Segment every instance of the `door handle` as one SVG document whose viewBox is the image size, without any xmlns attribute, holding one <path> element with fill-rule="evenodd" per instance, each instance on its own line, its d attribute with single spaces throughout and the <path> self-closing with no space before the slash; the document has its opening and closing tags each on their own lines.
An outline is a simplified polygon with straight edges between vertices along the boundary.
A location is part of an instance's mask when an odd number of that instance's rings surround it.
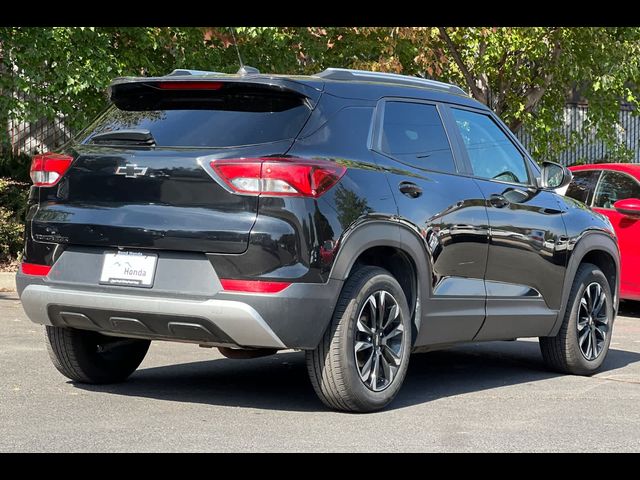
<svg viewBox="0 0 640 480">
<path fill-rule="evenodd" d="M 401 193 L 411 198 L 416 198 L 422 195 L 423 191 L 419 186 L 411 182 L 405 182 L 400 183 L 398 187 Z"/>
<path fill-rule="evenodd" d="M 504 207 L 509 205 L 510 202 L 504 197 L 504 196 L 495 194 L 490 196 L 489 201 L 490 205 L 497 208 L 504 208 Z"/>
</svg>

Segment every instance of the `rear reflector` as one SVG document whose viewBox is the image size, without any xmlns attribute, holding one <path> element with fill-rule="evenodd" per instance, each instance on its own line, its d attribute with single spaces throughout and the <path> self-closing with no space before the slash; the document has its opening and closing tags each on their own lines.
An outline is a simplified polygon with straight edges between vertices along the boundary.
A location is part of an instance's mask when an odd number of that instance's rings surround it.
<svg viewBox="0 0 640 480">
<path fill-rule="evenodd" d="M 47 276 L 52 268 L 51 266 L 37 264 L 27 263 L 21 263 L 21 270 L 23 274 L 37 276 Z"/>
<path fill-rule="evenodd" d="M 224 85 L 220 82 L 207 82 L 199 81 L 201 82 L 189 81 L 177 82 L 160 82 L 156 84 L 160 89 L 167 90 L 218 90 Z"/>
<path fill-rule="evenodd" d="M 30 170 L 30 176 L 35 186 L 53 186 L 59 181 L 70 166 L 73 161 L 73 157 L 66 155 L 52 153 L 36 154 L 32 160 Z"/>
<path fill-rule="evenodd" d="M 346 172 L 346 168 L 333 162 L 319 159 L 309 160 L 297 158 L 272 157 L 233 159 L 214 160 L 209 164 L 230 188 L 239 193 L 252 194 L 262 194 L 278 196 L 296 196 L 317 198 L 335 185 Z"/>
<path fill-rule="evenodd" d="M 261 281 L 237 280 L 225 279 L 220 279 L 222 286 L 225 291 L 235 291 L 259 293 L 278 293 L 292 284 L 285 282 Z"/>
</svg>

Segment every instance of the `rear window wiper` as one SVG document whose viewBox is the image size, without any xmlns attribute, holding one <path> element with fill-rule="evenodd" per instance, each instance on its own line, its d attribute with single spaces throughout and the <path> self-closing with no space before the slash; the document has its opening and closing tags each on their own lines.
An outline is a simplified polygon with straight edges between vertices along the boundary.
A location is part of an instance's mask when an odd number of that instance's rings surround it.
<svg viewBox="0 0 640 480">
<path fill-rule="evenodd" d="M 89 139 L 89 143 L 99 144 L 120 145 L 156 146 L 156 142 L 150 131 L 145 129 L 132 129 L 128 130 L 121 130 L 98 133 L 94 135 Z"/>
</svg>

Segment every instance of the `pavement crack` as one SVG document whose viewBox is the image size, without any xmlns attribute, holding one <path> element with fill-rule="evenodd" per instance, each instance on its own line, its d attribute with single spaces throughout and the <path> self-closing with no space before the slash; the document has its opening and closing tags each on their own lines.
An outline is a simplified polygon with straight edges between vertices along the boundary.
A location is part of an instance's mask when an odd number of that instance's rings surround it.
<svg viewBox="0 0 640 480">
<path fill-rule="evenodd" d="M 594 378 L 616 382 L 631 384 L 640 384 L 640 381 L 632 380 L 619 379 L 611 377 L 596 377 Z"/>
</svg>

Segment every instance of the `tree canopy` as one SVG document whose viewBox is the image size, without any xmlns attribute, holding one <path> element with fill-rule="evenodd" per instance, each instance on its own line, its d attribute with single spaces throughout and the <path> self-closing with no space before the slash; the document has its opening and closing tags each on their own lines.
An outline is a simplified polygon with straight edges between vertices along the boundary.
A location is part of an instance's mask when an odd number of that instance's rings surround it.
<svg viewBox="0 0 640 480">
<path fill-rule="evenodd" d="M 640 73 L 640 28 L 630 27 L 455 27 L 272 27 L 237 27 L 235 36 L 245 63 L 271 73 L 316 73 L 328 67 L 357 68 L 424 76 L 458 84 L 478 100 L 494 109 L 515 132 L 524 127 L 533 136 L 532 153 L 538 159 L 551 159 L 569 146 L 559 131 L 567 98 L 576 92 L 589 103 L 588 125 L 610 148 L 625 156 L 615 129 L 621 101 L 638 107 L 637 83 Z M 163 75 L 176 68 L 191 68 L 232 73 L 239 67 L 230 29 L 218 27 L 84 27 L 23 28 L 1 27 L 0 35 L 0 126 L 10 118 L 30 121 L 59 114 L 67 115 L 72 131 L 81 127 L 107 105 L 106 88 L 114 77 L 126 75 Z"/>
</svg>

